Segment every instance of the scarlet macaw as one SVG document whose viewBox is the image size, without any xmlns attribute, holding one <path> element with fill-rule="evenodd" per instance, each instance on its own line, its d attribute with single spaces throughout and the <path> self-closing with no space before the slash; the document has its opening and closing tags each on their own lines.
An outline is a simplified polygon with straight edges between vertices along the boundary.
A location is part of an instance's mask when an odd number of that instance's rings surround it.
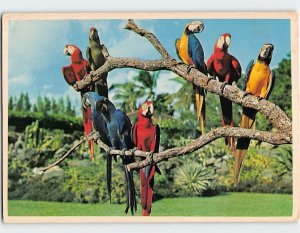
<svg viewBox="0 0 300 233">
<path fill-rule="evenodd" d="M 228 53 L 228 47 L 230 46 L 231 36 L 228 32 L 219 37 L 215 44 L 214 48 L 214 52 L 208 60 L 207 65 L 208 71 L 211 76 L 215 77 L 217 76 L 220 82 L 223 82 L 222 89 L 224 88 L 227 83 L 231 85 L 236 83 L 241 76 L 242 70 L 239 61 L 233 56 Z M 233 126 L 232 107 L 232 102 L 224 97 L 220 96 L 220 100 L 222 111 L 222 126 Z M 232 146 L 231 147 L 234 152 L 234 137 L 228 137 L 225 140 L 226 145 Z"/>
<path fill-rule="evenodd" d="M 194 34 L 194 33 L 198 33 L 204 31 L 204 24 L 200 21 L 194 21 L 186 25 L 182 34 L 181 39 L 176 39 L 175 45 L 176 47 L 176 51 L 178 56 L 182 61 L 182 62 L 186 64 L 194 67 L 202 73 L 206 75 L 207 73 L 207 69 L 206 65 L 204 61 L 204 52 L 202 46 L 200 42 Z M 201 131 L 204 135 L 205 113 L 205 93 L 204 89 L 197 86 L 193 84 L 195 96 L 195 108 L 197 113 L 197 117 L 200 122 Z"/>
<path fill-rule="evenodd" d="M 153 103 L 150 101 L 145 101 L 142 105 L 138 111 L 138 118 L 137 122 L 133 125 L 132 138 L 134 143 L 137 149 L 148 152 L 159 152 L 160 136 L 160 130 L 159 126 L 152 123 L 152 118 L 154 111 Z M 153 194 L 154 180 L 154 175 L 155 171 L 160 172 L 156 166 L 149 165 L 144 168 L 140 170 L 140 190 L 141 194 L 142 214 L 144 216 L 149 216 L 151 212 L 151 207 Z"/>
<path fill-rule="evenodd" d="M 275 73 L 270 69 L 269 65 L 271 61 L 274 48 L 273 44 L 264 44 L 259 53 L 257 61 L 255 62 L 251 60 L 247 68 L 245 75 L 243 79 L 242 88 L 248 94 L 252 94 L 260 98 L 267 99 L 271 92 L 275 82 Z M 235 165 L 234 186 L 237 187 L 240 171 L 245 155 L 250 143 L 250 139 L 246 138 L 240 138 L 237 142 L 236 150 L 235 155 Z M 240 125 L 241 128 L 245 128 L 249 129 L 252 127 L 255 120 L 255 116 L 257 111 L 251 108 L 243 107 L 243 113 Z"/>
<path fill-rule="evenodd" d="M 108 98 L 99 95 L 95 103 L 96 107 L 96 111 L 101 113 L 107 125 L 108 137 L 113 148 L 117 149 L 124 150 L 132 149 L 134 146 L 132 142 L 131 135 L 131 130 L 132 126 L 130 120 L 126 114 L 119 109 L 116 109 L 112 102 L 109 101 Z M 122 156 L 123 169 L 125 177 L 125 191 L 127 199 L 127 203 L 125 213 L 127 213 L 130 207 L 132 216 L 137 209 L 135 193 L 135 189 L 132 170 L 128 172 L 127 165 L 135 161 L 134 157 L 125 156 Z"/>
<path fill-rule="evenodd" d="M 87 60 L 93 72 L 99 68 L 104 64 L 106 60 L 102 52 L 103 46 L 100 42 L 100 38 L 97 29 L 93 27 L 90 28 L 89 37 L 89 47 L 87 47 L 86 54 Z M 96 82 L 96 90 L 98 94 L 98 95 L 108 97 L 107 77 L 108 73 L 105 73 L 101 75 L 100 80 Z"/>
<path fill-rule="evenodd" d="M 66 45 L 64 49 L 64 54 L 67 55 L 71 56 L 71 64 L 68 66 L 62 68 L 62 72 L 64 76 L 65 79 L 69 85 L 73 85 L 78 81 L 79 81 L 90 72 L 90 68 L 86 60 L 83 58 L 82 53 L 80 49 L 74 45 Z M 93 127 L 91 110 L 89 107 L 87 108 L 82 107 L 83 121 L 84 130 L 86 135 L 87 135 L 92 132 Z M 92 139 L 88 142 L 89 144 L 90 156 L 93 161 L 94 159 L 94 143 Z M 94 91 L 95 87 L 94 84 L 93 84 L 80 91 L 81 92 L 81 96 L 82 98 L 83 94 L 89 91 Z"/>
</svg>

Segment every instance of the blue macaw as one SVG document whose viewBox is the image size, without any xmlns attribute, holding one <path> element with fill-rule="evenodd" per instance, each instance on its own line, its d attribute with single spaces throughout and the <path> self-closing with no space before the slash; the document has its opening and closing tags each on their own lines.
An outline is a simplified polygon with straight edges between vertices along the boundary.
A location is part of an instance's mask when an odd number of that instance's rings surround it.
<svg viewBox="0 0 300 233">
<path fill-rule="evenodd" d="M 125 150 L 132 149 L 134 146 L 131 137 L 131 130 L 132 126 L 130 120 L 126 114 L 122 111 L 120 109 L 116 109 L 112 102 L 107 98 L 103 96 L 97 96 L 94 103 L 96 111 L 102 115 L 104 120 L 106 124 L 107 134 L 110 144 L 113 148 L 121 150 Z M 121 156 L 123 165 L 123 169 L 125 177 L 125 189 L 127 200 L 127 205 L 124 213 L 128 213 L 129 207 L 132 214 L 132 216 L 137 209 L 135 188 L 134 183 L 133 176 L 132 172 L 128 171 L 127 166 L 129 164 L 135 162 L 135 157 Z"/>
<path fill-rule="evenodd" d="M 207 69 L 206 65 L 204 61 L 204 52 L 202 46 L 200 42 L 194 34 L 194 33 L 198 33 L 204 31 L 204 24 L 200 21 L 194 21 L 186 25 L 182 34 L 181 39 L 176 39 L 175 45 L 176 47 L 176 51 L 178 56 L 182 61 L 184 63 L 188 65 L 193 66 L 197 69 L 202 73 L 206 75 L 207 73 Z M 193 84 L 195 95 L 195 108 L 197 113 L 197 117 L 200 122 L 201 130 L 202 134 L 204 134 L 205 114 L 205 90 Z"/>
<path fill-rule="evenodd" d="M 94 92 L 88 92 L 83 95 L 82 100 L 82 104 L 84 108 L 86 108 L 90 107 L 92 115 L 92 119 L 94 127 L 94 128 L 99 134 L 101 140 L 107 145 L 111 147 L 112 146 L 110 140 L 108 136 L 109 134 L 107 128 L 106 123 L 101 113 L 96 110 L 96 102 L 99 98 L 99 95 Z M 111 155 L 106 154 L 106 158 L 107 162 L 106 167 L 106 180 L 108 193 L 110 201 L 111 203 L 111 180 L 112 160 Z"/>
</svg>

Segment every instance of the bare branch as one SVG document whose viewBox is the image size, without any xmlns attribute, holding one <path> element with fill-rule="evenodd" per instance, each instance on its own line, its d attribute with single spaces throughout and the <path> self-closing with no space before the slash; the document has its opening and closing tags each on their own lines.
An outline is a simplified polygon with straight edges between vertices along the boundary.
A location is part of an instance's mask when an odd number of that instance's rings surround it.
<svg viewBox="0 0 300 233">
<path fill-rule="evenodd" d="M 53 163 L 47 166 L 48 167 L 38 168 L 38 172 L 44 172 L 49 169 L 59 164 L 65 160 L 66 158 L 70 156 L 72 152 L 78 148 L 81 144 L 87 140 L 86 138 L 83 138 L 77 143 L 68 151 L 59 159 Z"/>
<path fill-rule="evenodd" d="M 152 44 L 156 49 L 162 56 L 164 58 L 172 58 L 162 45 L 153 33 L 147 31 L 143 29 L 138 27 L 134 21 L 135 20 L 130 19 L 129 18 L 128 23 L 125 27 L 125 29 L 127 29 L 133 31 L 143 37 L 146 37 Z"/>
<path fill-rule="evenodd" d="M 151 153 L 138 150 L 127 150 L 125 151 L 112 149 L 102 142 L 97 136 L 94 138 L 99 147 L 105 150 L 107 154 L 114 155 L 121 155 L 139 157 L 144 157 L 145 159 L 128 165 L 128 170 L 137 170 L 142 168 L 150 164 L 156 164 L 160 162 L 169 158 L 175 157 L 191 153 L 203 147 L 213 141 L 217 139 L 222 137 L 231 136 L 239 138 L 248 138 L 266 142 L 275 145 L 289 144 L 292 143 L 292 138 L 288 134 L 280 133 L 273 133 L 264 131 L 260 131 L 251 129 L 247 129 L 235 127 L 220 127 L 209 132 L 201 136 L 193 142 L 185 146 L 169 149 L 158 153 L 154 153 L 152 158 L 150 157 Z"/>
<path fill-rule="evenodd" d="M 147 38 L 163 57 L 163 59 L 155 60 L 146 60 L 148 61 L 132 58 L 114 58 L 109 55 L 107 49 L 103 46 L 107 59 L 105 64 L 96 71 L 88 75 L 82 80 L 77 82 L 73 87 L 78 91 L 84 88 L 94 82 L 98 81 L 103 73 L 105 73 L 117 68 L 134 68 L 148 71 L 165 70 L 169 70 L 182 77 L 188 81 L 196 85 L 201 87 L 210 92 L 220 96 L 223 96 L 242 106 L 252 108 L 264 115 L 272 124 L 276 128 L 281 132 L 285 132 L 292 138 L 292 125 L 291 121 L 283 111 L 276 105 L 264 99 L 261 100 L 255 96 L 251 95 L 247 95 L 244 99 L 245 92 L 234 86 L 226 85 L 222 93 L 221 88 L 222 83 L 216 80 L 210 79 L 195 68 L 190 69 L 190 67 L 182 63 L 179 63 L 169 55 L 155 36 L 151 33 L 138 27 L 133 20 L 129 20 L 125 28 Z"/>
</svg>

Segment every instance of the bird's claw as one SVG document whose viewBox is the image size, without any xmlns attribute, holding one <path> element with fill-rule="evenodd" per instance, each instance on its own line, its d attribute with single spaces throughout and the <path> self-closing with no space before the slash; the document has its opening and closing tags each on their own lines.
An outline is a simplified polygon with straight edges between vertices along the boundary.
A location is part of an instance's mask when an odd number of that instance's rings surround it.
<svg viewBox="0 0 300 233">
<path fill-rule="evenodd" d="M 264 99 L 263 97 L 259 96 L 258 99 L 258 101 L 260 101 Z"/>
<path fill-rule="evenodd" d="M 228 85 L 228 82 L 226 81 L 222 83 L 220 87 L 221 93 L 223 93 L 225 86 Z"/>
<path fill-rule="evenodd" d="M 131 149 L 132 156 L 134 156 L 136 151 L 137 151 L 137 147 L 133 147 L 135 148 Z"/>
<path fill-rule="evenodd" d="M 189 74 L 191 70 L 193 67 L 193 66 L 188 65 L 187 72 Z"/>
<path fill-rule="evenodd" d="M 122 149 L 122 157 L 125 158 L 125 155 L 126 149 Z"/>
<path fill-rule="evenodd" d="M 247 96 L 251 94 L 251 93 L 246 91 L 243 95 L 242 98 L 243 99 Z"/>
<path fill-rule="evenodd" d="M 208 85 L 210 81 L 216 79 L 212 76 L 210 76 L 207 78 L 206 85 Z"/>
<path fill-rule="evenodd" d="M 151 164 L 152 165 L 156 164 L 155 163 L 153 156 L 154 156 L 154 152 L 152 150 L 150 153 L 149 151 L 149 156 Z"/>
</svg>

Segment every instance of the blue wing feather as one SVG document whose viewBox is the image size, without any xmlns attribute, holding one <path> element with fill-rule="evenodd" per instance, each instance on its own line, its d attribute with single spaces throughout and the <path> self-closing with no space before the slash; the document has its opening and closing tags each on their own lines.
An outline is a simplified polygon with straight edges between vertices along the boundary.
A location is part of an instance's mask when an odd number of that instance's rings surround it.
<svg viewBox="0 0 300 233">
<path fill-rule="evenodd" d="M 248 65 L 246 69 L 246 70 L 242 83 L 242 90 L 245 91 L 246 91 L 247 82 L 248 82 L 251 71 L 254 64 L 254 60 L 251 60 Z"/>
<path fill-rule="evenodd" d="M 196 68 L 201 72 L 205 74 L 207 74 L 207 69 L 206 65 L 204 61 L 204 51 L 202 46 L 199 40 L 198 40 L 194 34 L 192 34 L 188 36 L 188 53 L 192 60 Z"/>
</svg>

